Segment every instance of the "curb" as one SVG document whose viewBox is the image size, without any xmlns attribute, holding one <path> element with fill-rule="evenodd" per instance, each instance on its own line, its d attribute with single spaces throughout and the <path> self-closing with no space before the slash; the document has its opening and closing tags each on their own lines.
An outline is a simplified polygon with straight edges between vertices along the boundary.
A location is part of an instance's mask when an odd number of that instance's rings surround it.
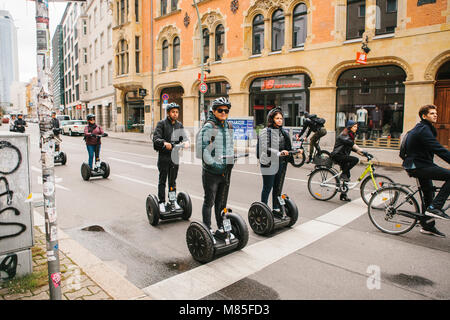
<svg viewBox="0 0 450 320">
<path fill-rule="evenodd" d="M 145 292 L 138 288 L 126 279 L 120 274 L 91 253 L 91 252 L 82 246 L 76 241 L 72 239 L 64 232 L 59 228 L 57 229 L 59 250 L 63 252 L 68 257 L 93 281 L 115 300 L 152 300 Z M 40 213 L 34 210 L 34 226 L 38 227 L 45 234 L 45 224 L 44 219 Z"/>
</svg>

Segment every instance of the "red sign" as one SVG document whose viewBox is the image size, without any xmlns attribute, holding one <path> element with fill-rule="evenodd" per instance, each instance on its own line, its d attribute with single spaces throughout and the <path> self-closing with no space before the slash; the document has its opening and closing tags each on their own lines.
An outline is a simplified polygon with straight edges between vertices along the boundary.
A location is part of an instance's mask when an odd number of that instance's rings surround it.
<svg viewBox="0 0 450 320">
<path fill-rule="evenodd" d="M 206 93 L 208 88 L 207 84 L 205 83 L 201 83 L 199 89 L 201 93 Z"/>
<path fill-rule="evenodd" d="M 200 82 L 205 82 L 206 80 L 206 74 L 203 75 L 203 79 L 201 79 L 202 77 L 201 78 L 201 73 L 198 73 L 198 80 L 202 81 Z"/>
<path fill-rule="evenodd" d="M 287 81 L 283 82 L 276 82 L 275 79 L 270 79 L 268 80 L 264 80 L 261 85 L 261 90 L 277 90 L 284 89 L 301 88 L 303 83 L 299 82 L 291 82 Z"/>
<path fill-rule="evenodd" d="M 367 54 L 362 52 L 357 52 L 356 58 L 356 62 L 360 64 L 367 64 Z"/>
<path fill-rule="evenodd" d="M 81 110 L 82 108 L 81 104 L 77 105 L 76 108 L 77 110 Z"/>
</svg>

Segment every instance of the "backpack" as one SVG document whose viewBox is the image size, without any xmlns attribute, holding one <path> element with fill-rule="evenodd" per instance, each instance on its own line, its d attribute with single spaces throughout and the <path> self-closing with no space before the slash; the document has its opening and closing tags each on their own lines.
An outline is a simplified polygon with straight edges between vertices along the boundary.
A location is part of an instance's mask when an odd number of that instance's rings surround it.
<svg viewBox="0 0 450 320">
<path fill-rule="evenodd" d="M 406 153 L 407 145 L 407 141 L 408 135 L 410 132 L 409 130 L 403 137 L 401 141 L 400 146 L 399 157 L 403 160 L 405 160 L 407 157 L 407 151 Z"/>
<path fill-rule="evenodd" d="M 201 130 L 199 130 L 196 135 L 195 139 L 196 143 L 196 158 L 201 159 L 203 159 L 202 140 L 200 137 L 200 134 Z M 211 120 L 207 120 L 204 124 L 203 126 L 207 124 L 208 123 L 212 124 L 214 129 L 217 129 L 217 126 L 215 122 Z M 227 121 L 228 125 L 228 129 L 233 129 L 233 126 L 231 122 Z M 215 138 L 215 136 L 212 136 L 210 142 L 210 144 L 214 142 Z"/>
</svg>

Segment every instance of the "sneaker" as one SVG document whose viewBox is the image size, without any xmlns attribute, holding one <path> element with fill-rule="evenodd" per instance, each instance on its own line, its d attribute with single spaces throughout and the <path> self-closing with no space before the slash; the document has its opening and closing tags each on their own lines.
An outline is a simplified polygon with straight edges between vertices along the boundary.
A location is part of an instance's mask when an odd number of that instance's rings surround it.
<svg viewBox="0 0 450 320">
<path fill-rule="evenodd" d="M 340 196 L 340 200 L 343 201 L 350 202 L 351 200 L 352 199 L 348 198 L 347 194 L 341 194 Z"/>
<path fill-rule="evenodd" d="M 166 211 L 165 204 L 164 202 L 160 202 L 159 204 L 159 208 L 160 212 L 164 212 Z"/>
<path fill-rule="evenodd" d="M 428 216 L 442 219 L 449 220 L 450 220 L 450 216 L 449 216 L 441 210 L 433 207 L 434 206 L 429 206 L 425 212 L 425 215 Z"/>
<path fill-rule="evenodd" d="M 446 235 L 437 230 L 435 227 L 431 227 L 426 229 L 421 227 L 420 232 L 424 234 L 433 235 L 439 237 L 446 237 Z"/>
</svg>

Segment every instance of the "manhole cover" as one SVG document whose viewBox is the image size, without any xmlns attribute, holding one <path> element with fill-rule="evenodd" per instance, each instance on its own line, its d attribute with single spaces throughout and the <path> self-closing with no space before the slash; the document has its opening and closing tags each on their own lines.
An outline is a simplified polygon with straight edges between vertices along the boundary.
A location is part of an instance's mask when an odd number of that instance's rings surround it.
<svg viewBox="0 0 450 320">
<path fill-rule="evenodd" d="M 105 231 L 102 227 L 97 225 L 92 225 L 94 226 L 89 226 L 81 229 L 84 231 L 99 232 L 105 232 Z"/>
</svg>

